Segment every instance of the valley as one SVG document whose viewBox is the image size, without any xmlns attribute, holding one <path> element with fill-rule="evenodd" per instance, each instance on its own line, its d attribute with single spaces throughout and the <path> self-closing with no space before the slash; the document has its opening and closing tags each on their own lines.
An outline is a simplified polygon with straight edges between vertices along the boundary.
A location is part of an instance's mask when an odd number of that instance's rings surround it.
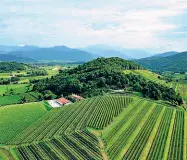
<svg viewBox="0 0 187 160">
<path fill-rule="evenodd" d="M 185 73 L 177 74 L 158 74 L 146 69 L 135 63 L 118 58 L 98 58 L 94 60 L 80 65 L 73 64 L 65 65 L 57 65 L 29 64 L 20 69 L 8 70 L 9 61 L 6 65 L 7 71 L 0 73 L 2 83 L 0 86 L 0 114 L 1 118 L 0 125 L 1 129 L 0 136 L 0 159 L 4 160 L 8 159 L 17 160 L 35 160 L 50 159 L 54 160 L 69 159 L 102 159 L 106 160 L 113 159 L 124 159 L 129 160 L 139 159 L 143 160 L 156 159 L 167 159 L 186 160 L 187 156 L 187 118 L 186 105 L 187 85 Z M 71 104 L 63 105 L 57 108 L 53 108 L 48 101 L 50 99 L 58 101 L 60 97 L 70 100 Z M 72 94 L 79 95 L 85 99 L 73 100 L 71 97 Z M 12 81 L 13 77 L 18 77 L 18 79 Z M 13 64 L 17 67 L 21 64 Z"/>
</svg>

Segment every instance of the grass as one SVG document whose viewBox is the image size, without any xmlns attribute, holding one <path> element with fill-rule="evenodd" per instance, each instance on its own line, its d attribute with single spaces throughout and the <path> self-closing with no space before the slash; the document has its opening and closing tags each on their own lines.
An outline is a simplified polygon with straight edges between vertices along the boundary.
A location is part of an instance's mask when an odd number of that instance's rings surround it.
<svg viewBox="0 0 187 160">
<path fill-rule="evenodd" d="M 18 95 L 12 95 L 8 96 L 0 96 L 0 106 L 8 105 L 20 103 L 21 99 L 22 98 Z"/>
<path fill-rule="evenodd" d="M 10 84 L 8 85 L 0 85 L 0 95 L 2 95 L 6 93 L 6 94 L 10 94 L 10 90 L 12 89 L 13 90 L 13 94 L 25 93 L 26 92 L 28 87 L 27 88 L 28 84 Z"/>
<path fill-rule="evenodd" d="M 162 119 L 163 113 L 164 115 L 164 110 L 162 110 L 162 112 L 159 116 L 159 118 L 158 118 L 153 130 L 152 131 L 151 135 L 150 135 L 146 145 L 143 150 L 140 156 L 140 159 L 142 160 L 146 160 L 146 156 L 147 157 L 152 144 L 155 138 L 157 131 L 159 127 L 159 125 Z"/>
<path fill-rule="evenodd" d="M 47 112 L 44 106 L 43 107 L 43 103 L 31 103 L 33 104 L 28 104 L 18 105 L 3 107 L 0 108 L 0 118 L 1 116 L 0 126 L 1 130 L 0 135 L 0 143 L 2 144 L 6 142 L 8 140 L 12 138 L 21 132 L 26 128 L 37 120 L 41 117 Z"/>
<path fill-rule="evenodd" d="M 165 81 L 158 78 L 160 76 L 161 78 L 161 75 L 156 74 L 156 73 L 146 70 L 125 70 L 124 73 L 126 74 L 130 74 L 131 73 L 136 75 L 140 75 L 146 79 L 160 84 L 166 84 L 166 82 Z"/>
</svg>

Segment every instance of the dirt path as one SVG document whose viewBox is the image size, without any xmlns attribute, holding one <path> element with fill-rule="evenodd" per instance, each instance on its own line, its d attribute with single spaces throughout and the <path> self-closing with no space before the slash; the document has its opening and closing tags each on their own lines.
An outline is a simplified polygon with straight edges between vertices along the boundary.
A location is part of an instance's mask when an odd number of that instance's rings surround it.
<svg viewBox="0 0 187 160">
<path fill-rule="evenodd" d="M 103 140 L 99 137 L 97 137 L 99 141 L 99 143 L 101 150 L 102 155 L 104 160 L 108 160 L 108 157 L 104 149 L 105 149 Z"/>
<path fill-rule="evenodd" d="M 109 160 L 109 159 L 105 151 L 105 146 L 103 141 L 101 137 L 101 131 L 98 131 L 93 129 L 89 129 L 89 132 L 96 136 L 99 142 L 100 150 L 101 148 L 101 153 L 103 157 L 104 160 Z"/>
<path fill-rule="evenodd" d="M 7 159 L 8 160 L 15 160 L 11 153 L 6 149 L 4 148 L 0 148 L 0 153 L 2 153 Z"/>
</svg>

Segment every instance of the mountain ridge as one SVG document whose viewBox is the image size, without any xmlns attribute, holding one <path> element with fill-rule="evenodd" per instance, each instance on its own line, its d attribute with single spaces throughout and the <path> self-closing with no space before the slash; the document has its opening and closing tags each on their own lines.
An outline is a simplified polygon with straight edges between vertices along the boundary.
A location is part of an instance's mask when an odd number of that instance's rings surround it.
<svg viewBox="0 0 187 160">
<path fill-rule="evenodd" d="M 187 51 L 185 52 L 183 52 L 175 54 L 170 56 L 157 58 L 155 59 L 150 59 L 148 58 L 136 60 L 135 61 L 144 67 L 150 69 L 154 71 L 162 72 L 165 71 L 182 72 L 187 72 Z"/>
</svg>

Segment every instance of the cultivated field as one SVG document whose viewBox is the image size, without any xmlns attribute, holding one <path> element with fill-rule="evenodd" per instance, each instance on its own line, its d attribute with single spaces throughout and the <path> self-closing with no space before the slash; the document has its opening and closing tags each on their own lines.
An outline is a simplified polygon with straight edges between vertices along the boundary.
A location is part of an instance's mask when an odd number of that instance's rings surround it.
<svg viewBox="0 0 187 160">
<path fill-rule="evenodd" d="M 186 160 L 187 140 L 187 114 L 186 112 L 159 104 L 143 99 L 121 96 L 100 96 L 93 98 L 84 100 L 71 105 L 49 111 L 40 119 L 28 127 L 22 132 L 8 139 L 4 145 L 0 148 L 7 151 L 12 157 L 19 159 L 69 159 L 125 159 L 129 160 L 140 159 L 156 159 L 154 160 L 165 159 Z M 0 153 L 5 156 L 5 154 L 0 149 Z M 8 146 L 10 150 L 6 150 Z"/>
<path fill-rule="evenodd" d="M 20 133 L 26 128 L 37 120 L 45 114 L 47 113 L 43 104 L 44 103 L 33 103 L 31 104 L 27 104 L 10 106 L 0 107 L 0 115 L 1 119 L 0 124 L 1 131 L 0 132 L 0 144 L 4 144 L 5 143 L 10 139 L 16 135 Z"/>
</svg>

